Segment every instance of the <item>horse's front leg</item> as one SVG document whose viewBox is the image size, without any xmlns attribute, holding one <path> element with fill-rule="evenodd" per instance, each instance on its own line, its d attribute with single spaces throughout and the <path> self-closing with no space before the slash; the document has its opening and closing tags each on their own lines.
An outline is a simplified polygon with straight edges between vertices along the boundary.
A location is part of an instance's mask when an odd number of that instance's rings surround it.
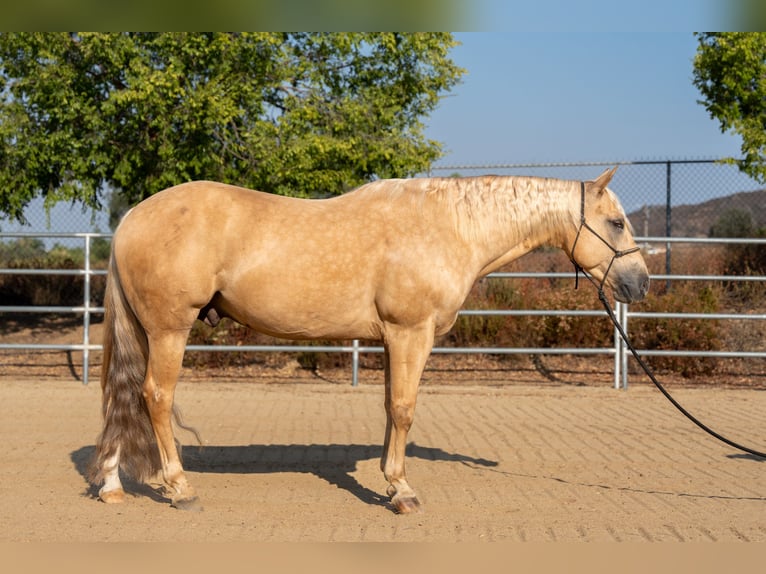
<svg viewBox="0 0 766 574">
<path fill-rule="evenodd" d="M 389 325 L 385 334 L 385 407 L 387 418 L 387 426 L 381 462 L 381 469 L 389 485 L 387 492 L 395 509 L 401 513 L 420 512 L 420 503 L 414 491 L 408 483 L 405 470 L 405 453 L 408 431 L 413 423 L 418 387 L 426 361 L 433 345 L 434 331 L 430 322 L 415 329 Z"/>
<path fill-rule="evenodd" d="M 144 386 L 144 395 L 157 441 L 161 458 L 163 479 L 170 491 L 172 507 L 187 510 L 202 510 L 201 504 L 193 488 L 186 479 L 174 437 L 171 420 L 173 413 L 174 393 L 181 367 L 188 332 L 173 332 L 159 336 L 149 336 L 149 358 Z"/>
</svg>

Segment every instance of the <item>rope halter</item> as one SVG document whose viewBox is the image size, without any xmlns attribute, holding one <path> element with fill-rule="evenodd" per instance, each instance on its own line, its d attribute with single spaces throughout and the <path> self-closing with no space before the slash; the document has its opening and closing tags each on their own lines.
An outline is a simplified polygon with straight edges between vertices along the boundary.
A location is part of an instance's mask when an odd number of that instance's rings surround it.
<svg viewBox="0 0 766 574">
<path fill-rule="evenodd" d="M 580 223 L 570 252 L 570 260 L 573 264 L 575 269 L 575 289 L 578 288 L 580 272 L 595 285 L 593 280 L 574 258 L 574 252 L 583 229 L 587 229 L 590 232 L 610 249 L 614 253 L 598 287 L 599 293 L 603 293 L 603 287 L 613 264 L 615 260 L 635 252 L 640 251 L 640 246 L 635 246 L 625 250 L 618 250 L 614 247 L 594 229 L 587 223 L 585 215 L 585 199 L 586 195 L 585 182 L 581 181 Z"/>
</svg>

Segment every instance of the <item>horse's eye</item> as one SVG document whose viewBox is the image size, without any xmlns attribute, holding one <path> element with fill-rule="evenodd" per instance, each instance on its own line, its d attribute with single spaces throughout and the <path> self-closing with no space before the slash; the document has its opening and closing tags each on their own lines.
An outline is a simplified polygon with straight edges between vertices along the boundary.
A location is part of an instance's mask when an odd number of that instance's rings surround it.
<svg viewBox="0 0 766 574">
<path fill-rule="evenodd" d="M 616 228 L 622 231 L 625 227 L 625 223 L 624 219 L 616 219 L 611 221 L 612 225 Z"/>
</svg>

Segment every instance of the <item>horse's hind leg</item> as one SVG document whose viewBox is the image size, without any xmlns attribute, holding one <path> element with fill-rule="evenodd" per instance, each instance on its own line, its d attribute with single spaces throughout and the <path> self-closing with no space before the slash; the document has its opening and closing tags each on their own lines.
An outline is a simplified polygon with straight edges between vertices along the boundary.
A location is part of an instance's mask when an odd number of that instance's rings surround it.
<svg viewBox="0 0 766 574">
<path fill-rule="evenodd" d="M 175 387 L 180 373 L 188 330 L 154 333 L 149 336 L 149 356 L 144 387 L 144 395 L 156 437 L 162 463 L 162 472 L 164 481 L 170 491 L 172 505 L 177 508 L 192 510 L 200 510 L 201 506 L 193 488 L 187 481 L 177 449 L 171 421 L 173 409 Z"/>
<path fill-rule="evenodd" d="M 405 452 L 408 432 L 413 422 L 418 388 L 423 369 L 432 347 L 434 333 L 433 328 L 429 323 L 415 329 L 406 329 L 398 327 L 387 328 L 385 340 L 385 375 L 386 389 L 385 406 L 387 418 L 386 434 L 380 468 L 389 484 L 387 491 L 396 510 L 401 513 L 419 512 L 420 504 L 414 491 L 408 483 L 405 470 Z"/>
<path fill-rule="evenodd" d="M 119 469 L 120 449 L 118 445 L 113 456 L 106 460 L 103 466 L 103 475 L 104 483 L 99 492 L 99 499 L 106 503 L 122 503 L 125 499 L 125 494 L 119 476 Z"/>
</svg>

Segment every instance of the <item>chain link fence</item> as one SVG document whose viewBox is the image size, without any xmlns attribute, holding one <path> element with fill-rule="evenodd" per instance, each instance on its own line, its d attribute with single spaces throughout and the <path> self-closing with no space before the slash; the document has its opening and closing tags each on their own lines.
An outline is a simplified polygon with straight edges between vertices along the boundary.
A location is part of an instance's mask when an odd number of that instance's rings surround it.
<svg viewBox="0 0 766 574">
<path fill-rule="evenodd" d="M 766 227 L 766 187 L 741 172 L 736 165 L 717 160 L 659 160 L 653 161 L 527 164 L 467 165 L 452 165 L 434 166 L 429 174 L 434 176 L 471 175 L 528 175 L 579 180 L 593 179 L 606 168 L 619 167 L 609 187 L 615 190 L 628 214 L 638 236 L 667 237 L 708 237 L 711 228 L 725 211 L 737 210 L 750 215 L 754 228 Z"/>
<path fill-rule="evenodd" d="M 617 192 L 638 236 L 665 237 L 707 237 L 719 218 L 728 211 L 737 211 L 749 219 L 755 229 L 766 227 L 766 187 L 744 174 L 734 165 L 715 160 L 664 160 L 660 161 L 629 161 L 607 162 L 475 165 L 434 165 L 429 174 L 434 176 L 471 175 L 526 175 L 580 180 L 594 179 L 603 169 L 620 166 L 610 186 Z M 25 211 L 26 225 L 0 220 L 0 232 L 32 231 L 37 232 L 110 232 L 108 204 L 100 211 L 84 209 L 78 204 L 59 203 L 47 211 L 40 200 L 35 200 Z M 46 239 L 46 245 L 56 240 Z"/>
</svg>

